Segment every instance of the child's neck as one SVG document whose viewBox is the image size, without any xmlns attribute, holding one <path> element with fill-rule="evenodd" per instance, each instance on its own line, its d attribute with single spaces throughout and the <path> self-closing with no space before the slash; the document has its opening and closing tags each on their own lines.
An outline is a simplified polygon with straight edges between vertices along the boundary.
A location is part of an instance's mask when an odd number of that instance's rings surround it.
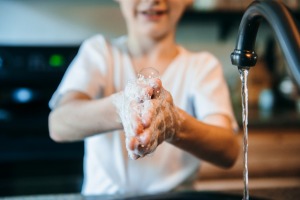
<svg viewBox="0 0 300 200">
<path fill-rule="evenodd" d="M 165 70 L 178 54 L 179 52 L 177 45 L 174 40 L 174 36 L 170 36 L 158 41 L 152 40 L 148 40 L 144 39 L 140 41 L 137 40 L 137 38 L 128 38 L 128 48 L 131 56 L 132 62 L 137 73 L 143 68 L 150 67 L 157 69 L 160 73 L 162 75 Z"/>
</svg>

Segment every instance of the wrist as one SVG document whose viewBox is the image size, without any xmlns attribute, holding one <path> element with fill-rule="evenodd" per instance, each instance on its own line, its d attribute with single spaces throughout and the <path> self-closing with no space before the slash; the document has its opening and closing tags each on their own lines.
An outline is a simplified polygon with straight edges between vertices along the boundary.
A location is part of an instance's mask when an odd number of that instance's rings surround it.
<svg viewBox="0 0 300 200">
<path fill-rule="evenodd" d="M 119 92 L 114 94 L 113 93 L 110 97 L 109 95 L 110 101 L 111 103 L 112 101 L 112 112 L 114 115 L 113 119 L 116 123 L 117 122 L 118 129 L 122 129 L 123 127 L 122 120 L 123 106 L 124 93 L 123 92 Z"/>
<path fill-rule="evenodd" d="M 175 108 L 176 116 L 176 121 L 174 127 L 174 131 L 172 135 L 168 141 L 170 143 L 176 143 L 182 139 L 182 135 L 184 134 L 185 130 L 184 126 L 186 118 L 186 112 L 181 109 L 177 107 Z"/>
</svg>

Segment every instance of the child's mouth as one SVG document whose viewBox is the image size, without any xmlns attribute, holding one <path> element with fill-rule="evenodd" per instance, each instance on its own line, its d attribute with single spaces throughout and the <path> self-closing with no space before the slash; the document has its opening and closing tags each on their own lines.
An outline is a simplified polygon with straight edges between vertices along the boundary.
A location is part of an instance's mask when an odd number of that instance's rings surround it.
<svg viewBox="0 0 300 200">
<path fill-rule="evenodd" d="M 166 14 L 167 12 L 163 10 L 149 10 L 145 11 L 142 11 L 141 14 L 147 18 L 149 20 L 159 20 L 162 16 Z"/>
</svg>

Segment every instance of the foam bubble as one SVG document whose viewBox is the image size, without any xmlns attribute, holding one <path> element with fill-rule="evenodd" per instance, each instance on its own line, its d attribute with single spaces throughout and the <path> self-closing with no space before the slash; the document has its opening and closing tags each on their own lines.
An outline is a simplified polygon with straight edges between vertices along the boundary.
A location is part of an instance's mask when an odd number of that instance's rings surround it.
<svg viewBox="0 0 300 200">
<path fill-rule="evenodd" d="M 138 79 L 142 78 L 145 79 L 160 78 L 159 76 L 159 72 L 155 69 L 151 67 L 147 67 L 149 68 L 144 68 L 139 71 L 138 75 Z"/>
</svg>

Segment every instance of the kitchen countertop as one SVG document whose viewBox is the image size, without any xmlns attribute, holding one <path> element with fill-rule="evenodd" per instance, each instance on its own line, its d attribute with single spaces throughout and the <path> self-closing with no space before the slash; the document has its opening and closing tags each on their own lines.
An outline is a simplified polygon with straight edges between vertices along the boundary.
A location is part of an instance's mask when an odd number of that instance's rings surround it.
<svg viewBox="0 0 300 200">
<path fill-rule="evenodd" d="M 229 199 L 233 200 L 237 199 L 242 200 L 242 191 L 238 190 L 232 191 L 221 192 L 219 191 L 191 191 L 167 193 L 159 195 L 131 197 L 117 196 L 83 196 L 79 194 L 68 194 L 46 195 L 35 195 L 27 196 L 5 197 L 0 198 L 0 200 L 161 200 L 168 199 L 166 200 L 187 199 L 211 200 L 222 199 L 224 200 Z M 275 200 L 295 200 L 299 198 L 300 194 L 300 187 L 292 187 L 288 188 L 274 188 L 256 189 L 250 191 L 250 200 L 262 200 L 266 199 Z"/>
<path fill-rule="evenodd" d="M 248 118 L 248 125 L 249 129 L 254 128 L 283 128 L 287 127 L 294 128 L 299 128 L 300 126 L 300 112 L 295 109 L 281 109 L 279 108 L 274 110 L 268 111 L 259 110 L 258 108 L 247 108 L 249 109 Z M 239 106 L 234 108 L 235 115 L 239 125 L 242 127 L 242 108 L 243 107 Z"/>
</svg>

